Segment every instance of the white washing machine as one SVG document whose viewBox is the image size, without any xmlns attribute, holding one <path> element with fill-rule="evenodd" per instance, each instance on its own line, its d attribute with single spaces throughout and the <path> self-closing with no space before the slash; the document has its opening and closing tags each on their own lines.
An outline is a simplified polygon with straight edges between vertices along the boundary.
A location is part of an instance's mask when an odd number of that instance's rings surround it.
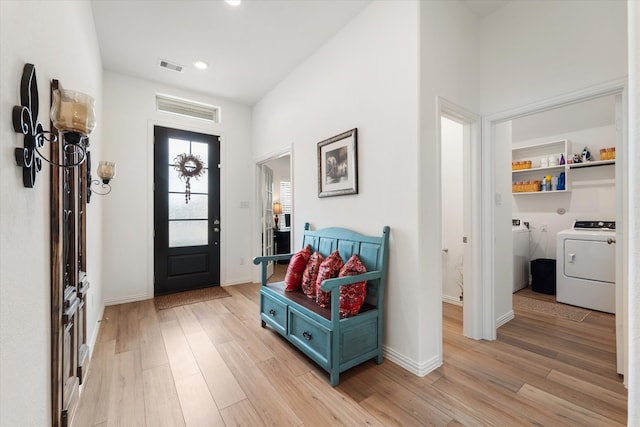
<svg viewBox="0 0 640 427">
<path fill-rule="evenodd" d="M 615 221 L 575 221 L 573 228 L 559 232 L 557 236 L 557 260 L 556 281 L 557 291 L 556 300 L 560 302 L 590 309 L 611 313 L 615 313 L 615 258 L 616 254 L 615 235 Z"/>
<path fill-rule="evenodd" d="M 513 266 L 513 293 L 523 288 L 528 286 L 529 282 L 529 229 L 518 219 L 512 219 L 513 245 Z"/>
</svg>

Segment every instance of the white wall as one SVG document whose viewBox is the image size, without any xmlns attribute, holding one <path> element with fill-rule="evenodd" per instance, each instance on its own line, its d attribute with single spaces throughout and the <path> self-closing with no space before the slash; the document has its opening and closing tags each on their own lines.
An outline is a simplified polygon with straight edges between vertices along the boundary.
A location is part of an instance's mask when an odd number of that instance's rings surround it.
<svg viewBox="0 0 640 427">
<path fill-rule="evenodd" d="M 90 4 L 86 2 L 56 1 L 34 2 L 0 1 L 0 143 L 3 154 L 0 158 L 0 289 L 0 426 L 38 426 L 51 425 L 50 264 L 50 171 L 46 163 L 36 179 L 35 188 L 23 188 L 21 170 L 15 165 L 13 149 L 22 146 L 23 138 L 14 132 L 10 119 L 12 107 L 20 102 L 19 86 L 24 64 L 28 62 L 35 64 L 39 94 L 39 121 L 49 130 L 48 107 L 50 103 L 49 88 L 51 79 L 58 79 L 64 87 L 87 93 L 95 97 L 97 104 L 97 127 L 91 137 L 92 151 L 99 156 L 102 144 L 102 70 Z M 87 214 L 88 242 L 88 273 L 91 284 L 88 300 L 88 337 L 95 337 L 97 322 L 102 309 L 101 255 L 100 236 L 101 210 L 99 201 L 92 201 Z M 74 25 L 58 25 L 69 21 Z"/>
<path fill-rule="evenodd" d="M 513 235 L 511 231 L 511 206 L 509 202 L 511 191 L 511 172 L 512 122 L 508 121 L 495 125 L 494 136 L 495 145 L 494 162 L 494 176 L 495 192 L 494 201 L 495 205 L 494 222 L 494 230 L 500 230 L 506 226 L 510 233 L 496 233 L 494 237 L 495 250 L 494 269 L 494 280 L 495 316 L 498 326 L 513 318 L 512 303 L 513 281 Z"/>
<path fill-rule="evenodd" d="M 463 263 L 463 179 L 463 128 L 461 124 L 444 117 L 441 122 L 442 196 L 442 248 L 448 250 L 442 253 L 443 267 L 442 293 L 444 301 L 459 303 L 462 292 L 463 277 L 462 273 Z"/>
<path fill-rule="evenodd" d="M 417 2 L 374 2 L 255 106 L 253 114 L 253 135 L 254 159 L 278 151 L 285 145 L 293 144 L 294 218 L 293 241 L 297 242 L 305 221 L 315 229 L 331 226 L 343 226 L 366 234 L 380 235 L 385 224 L 391 226 L 385 343 L 398 357 L 413 363 L 419 360 L 419 337 L 417 325 L 420 309 L 415 297 L 421 284 L 417 278 L 417 176 L 418 34 Z M 359 195 L 354 195 L 319 199 L 317 195 L 317 143 L 352 128 L 358 128 Z"/>
<path fill-rule="evenodd" d="M 441 170 L 439 166 L 440 148 L 438 132 L 439 113 L 436 108 L 438 96 L 473 112 L 479 112 L 479 37 L 480 23 L 476 16 L 459 3 L 446 0 L 420 1 L 420 98 L 419 113 L 420 127 L 418 163 L 418 215 L 419 227 L 417 236 L 419 267 L 415 280 L 419 281 L 418 292 L 413 299 L 416 303 L 413 309 L 418 311 L 420 340 L 420 371 L 427 372 L 442 363 L 442 280 L 440 180 Z M 408 330 L 414 329 L 416 325 L 407 325 Z M 403 339 L 412 340 L 410 335 Z"/>
<path fill-rule="evenodd" d="M 241 201 L 250 201 L 251 184 L 249 171 L 251 167 L 250 138 L 250 111 L 248 107 L 221 99 L 212 98 L 111 72 L 105 72 L 104 79 L 105 158 L 117 161 L 117 178 L 111 182 L 113 191 L 105 199 L 104 247 L 105 255 L 104 261 L 105 297 L 107 304 L 150 298 L 153 294 L 153 126 L 158 125 L 217 135 L 221 136 L 221 285 L 247 282 L 249 278 L 251 212 L 249 208 L 241 208 Z M 155 111 L 155 93 L 161 93 L 222 107 L 221 123 L 217 124 Z M 244 265 L 239 264 L 243 257 Z"/>
<path fill-rule="evenodd" d="M 628 321 L 629 327 L 629 367 L 626 378 L 629 390 L 628 397 L 628 425 L 632 427 L 640 426 L 640 356 L 640 310 L 640 267 L 638 263 L 640 258 L 640 148 L 637 143 L 640 139 L 640 2 L 629 0 L 629 31 L 628 35 L 629 47 L 629 191 L 629 208 L 628 212 L 629 224 L 629 296 L 628 305 L 629 317 Z"/>
<path fill-rule="evenodd" d="M 482 21 L 480 81 L 483 114 L 490 114 L 542 100 L 622 77 L 627 75 L 626 5 L 625 1 L 597 0 L 586 1 L 558 0 L 552 1 L 521 0 L 508 3 Z"/>
</svg>

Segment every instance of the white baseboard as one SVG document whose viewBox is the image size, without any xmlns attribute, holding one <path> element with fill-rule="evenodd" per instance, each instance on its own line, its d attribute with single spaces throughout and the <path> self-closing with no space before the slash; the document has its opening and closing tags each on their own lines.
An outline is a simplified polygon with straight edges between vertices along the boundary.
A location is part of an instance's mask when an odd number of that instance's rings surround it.
<svg viewBox="0 0 640 427">
<path fill-rule="evenodd" d="M 455 297 L 447 295 L 443 295 L 442 300 L 443 302 L 459 306 L 463 306 L 463 302 L 461 301 L 460 301 L 459 297 Z"/>
<path fill-rule="evenodd" d="M 140 294 L 136 295 L 133 295 L 121 297 L 111 298 L 105 300 L 105 306 L 121 304 L 149 299 L 154 297 L 146 294 Z"/>
<path fill-rule="evenodd" d="M 514 312 L 515 311 L 511 310 L 496 320 L 496 328 L 498 328 L 511 320 L 515 318 Z"/>
<path fill-rule="evenodd" d="M 383 355 L 392 362 L 402 367 L 417 376 L 423 377 L 442 365 L 442 361 L 437 356 L 423 363 L 418 363 L 414 361 L 394 350 L 386 346 L 383 346 Z"/>
</svg>

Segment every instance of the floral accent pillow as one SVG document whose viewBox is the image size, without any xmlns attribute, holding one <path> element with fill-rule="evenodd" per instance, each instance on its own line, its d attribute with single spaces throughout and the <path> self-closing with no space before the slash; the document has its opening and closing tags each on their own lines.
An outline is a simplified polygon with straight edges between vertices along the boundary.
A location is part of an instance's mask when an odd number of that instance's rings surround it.
<svg viewBox="0 0 640 427">
<path fill-rule="evenodd" d="M 324 258 L 320 253 L 316 251 L 311 256 L 307 264 L 303 274 L 301 285 L 301 290 L 307 297 L 315 299 L 315 295 L 316 289 L 315 285 L 320 265 L 324 259 Z"/>
<path fill-rule="evenodd" d="M 340 317 L 347 317 L 357 315 L 363 304 L 366 296 L 367 286 L 367 281 L 364 281 L 340 287 Z M 357 255 L 355 253 L 340 270 L 338 277 L 345 277 L 365 273 L 367 272 L 366 268 Z"/>
<path fill-rule="evenodd" d="M 324 280 L 337 277 L 344 264 L 338 250 L 336 250 L 325 259 L 320 266 L 316 282 L 316 303 L 322 307 L 326 308 L 330 307 L 331 301 L 331 292 L 327 292 L 321 291 L 321 285 Z"/>
<path fill-rule="evenodd" d="M 292 256 L 289 263 L 284 280 L 285 287 L 285 291 L 297 291 L 300 289 L 304 271 L 309 260 L 312 254 L 311 246 L 307 245 L 306 247 Z"/>
</svg>

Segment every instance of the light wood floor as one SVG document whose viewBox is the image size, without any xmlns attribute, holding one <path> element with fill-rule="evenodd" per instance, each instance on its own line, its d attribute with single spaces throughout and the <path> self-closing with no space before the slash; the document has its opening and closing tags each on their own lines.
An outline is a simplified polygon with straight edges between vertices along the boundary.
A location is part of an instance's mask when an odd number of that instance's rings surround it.
<svg viewBox="0 0 640 427">
<path fill-rule="evenodd" d="M 258 312 L 259 284 L 226 287 L 233 296 L 157 312 L 152 300 L 107 307 L 73 426 L 258 426 L 262 425 L 283 426 L 386 425 L 409 426 L 438 425 L 474 425 L 613 426 L 626 424 L 626 392 L 615 370 L 614 317 L 594 311 L 581 323 L 525 312 L 516 312 L 516 318 L 499 329 L 498 340 L 493 342 L 468 340 L 462 336 L 462 311 L 460 307 L 444 304 L 444 365 L 424 378 L 416 377 L 388 360 L 380 365 L 368 362 L 341 375 L 340 385 L 332 389 L 328 384 L 328 375 L 271 330 L 261 328 Z"/>
</svg>

